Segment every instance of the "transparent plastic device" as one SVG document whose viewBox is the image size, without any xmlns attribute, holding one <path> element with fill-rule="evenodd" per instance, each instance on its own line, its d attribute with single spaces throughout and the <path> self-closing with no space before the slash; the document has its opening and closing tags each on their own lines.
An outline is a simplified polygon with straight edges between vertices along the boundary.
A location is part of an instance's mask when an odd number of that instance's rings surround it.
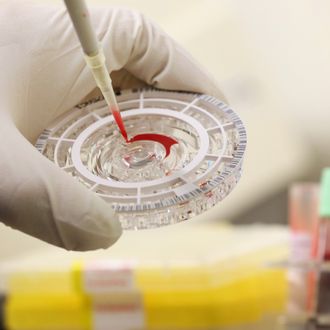
<svg viewBox="0 0 330 330">
<path fill-rule="evenodd" d="M 116 96 L 129 137 L 144 133 L 153 133 L 167 135 L 179 142 L 171 147 L 170 153 L 166 158 L 166 151 L 162 144 L 152 141 L 139 141 L 128 143 L 123 139 L 104 100 L 95 99 L 77 106 L 60 117 L 40 135 L 36 145 L 39 151 L 63 170 L 69 173 L 80 182 L 112 205 L 118 213 L 123 229 L 140 229 L 153 228 L 186 220 L 207 210 L 224 198 L 233 189 L 240 177 L 244 153 L 246 146 L 246 132 L 241 120 L 226 104 L 210 96 L 190 93 L 153 90 L 127 90 Z"/>
</svg>

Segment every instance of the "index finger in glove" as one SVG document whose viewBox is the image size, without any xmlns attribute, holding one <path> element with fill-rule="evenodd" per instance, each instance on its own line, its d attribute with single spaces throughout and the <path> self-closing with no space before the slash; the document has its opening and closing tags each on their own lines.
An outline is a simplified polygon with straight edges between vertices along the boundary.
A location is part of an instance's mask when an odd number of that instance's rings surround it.
<svg viewBox="0 0 330 330">
<path fill-rule="evenodd" d="M 222 99 L 224 98 L 214 78 L 192 58 L 192 56 L 158 26 L 141 14 L 130 10 L 117 8 L 106 11 L 93 8 L 91 15 L 97 28 L 98 33 L 101 38 L 110 71 L 124 69 L 137 79 L 155 87 L 173 90 L 180 90 L 204 93 L 218 97 Z"/>
</svg>

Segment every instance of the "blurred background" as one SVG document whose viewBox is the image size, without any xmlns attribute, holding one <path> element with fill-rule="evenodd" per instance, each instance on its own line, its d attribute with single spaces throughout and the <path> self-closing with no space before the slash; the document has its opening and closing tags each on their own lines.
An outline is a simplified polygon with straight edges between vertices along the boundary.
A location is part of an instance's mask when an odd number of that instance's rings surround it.
<svg viewBox="0 0 330 330">
<path fill-rule="evenodd" d="M 218 81 L 220 87 L 232 108 L 240 115 L 247 129 L 248 145 L 244 163 L 242 179 L 232 193 L 223 201 L 211 210 L 186 223 L 155 230 L 125 233 L 119 242 L 109 250 L 82 254 L 64 251 L 6 227 L 0 224 L 0 261 L 4 264 L 15 262 L 28 263 L 29 260 L 44 259 L 68 262 L 78 258 L 93 258 L 97 256 L 150 260 L 166 260 L 174 256 L 179 260 L 207 257 L 217 255 L 221 249 L 230 249 L 221 240 L 226 235 L 215 232 L 213 228 L 229 222 L 245 228 L 239 236 L 244 243 L 244 232 L 248 235 L 251 223 L 285 225 L 288 221 L 287 191 L 292 183 L 302 181 L 318 181 L 322 168 L 330 164 L 330 155 L 328 143 L 330 139 L 330 105 L 329 90 L 330 82 L 330 2 L 326 0 L 278 0 L 274 1 L 252 0 L 248 1 L 230 0 L 169 0 L 165 1 L 145 0 L 88 0 L 89 5 L 124 6 L 139 10 L 156 22 L 170 35 L 188 50 Z M 277 237 L 280 242 L 286 235 L 280 227 L 270 226 L 269 237 Z M 262 240 L 267 230 L 252 234 L 254 240 Z"/>
</svg>

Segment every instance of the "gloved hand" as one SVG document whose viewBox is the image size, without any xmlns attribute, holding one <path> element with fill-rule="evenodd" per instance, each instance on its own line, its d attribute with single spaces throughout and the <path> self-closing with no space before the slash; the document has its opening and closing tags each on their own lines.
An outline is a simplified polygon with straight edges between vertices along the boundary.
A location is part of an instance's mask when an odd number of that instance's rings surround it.
<svg viewBox="0 0 330 330">
<path fill-rule="evenodd" d="M 81 48 L 63 3 L 55 5 L 12 1 L 0 2 L 0 219 L 7 225 L 55 245 L 71 250 L 85 250 L 109 247 L 121 236 L 121 229 L 115 214 L 107 203 L 58 168 L 38 152 L 33 146 L 38 136 L 55 118 L 86 98 L 94 91 L 96 86 L 91 73 L 85 64 Z M 99 8 L 90 8 L 92 21 L 104 49 L 109 71 L 112 77 L 114 86 L 118 88 L 128 88 L 149 85 L 165 89 L 172 89 L 202 92 L 217 96 L 221 95 L 214 80 L 175 42 L 158 27 L 139 13 L 125 9 Z"/>
</svg>

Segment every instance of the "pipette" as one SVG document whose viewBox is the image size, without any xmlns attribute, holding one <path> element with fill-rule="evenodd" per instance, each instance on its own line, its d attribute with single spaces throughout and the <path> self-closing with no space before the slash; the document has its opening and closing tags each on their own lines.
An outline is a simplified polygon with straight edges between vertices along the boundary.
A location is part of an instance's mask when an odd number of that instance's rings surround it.
<svg viewBox="0 0 330 330">
<path fill-rule="evenodd" d="M 113 115 L 123 137 L 128 142 L 127 133 L 121 117 L 119 108 L 117 103 L 110 76 L 105 64 L 105 58 L 103 50 L 97 39 L 95 32 L 92 26 L 87 6 L 86 5 L 85 0 L 64 0 L 66 6 L 79 39 L 85 55 L 86 62 L 92 72 L 97 85 L 99 87 L 102 94 Z"/>
<path fill-rule="evenodd" d="M 104 98 L 112 113 L 122 135 L 127 143 L 141 141 L 153 141 L 162 144 L 165 150 L 165 159 L 170 153 L 171 146 L 178 143 L 176 140 L 168 136 L 152 133 L 139 134 L 130 139 L 129 139 L 121 116 L 119 107 L 117 103 L 110 76 L 105 65 L 105 58 L 103 50 L 98 43 L 96 35 L 91 23 L 88 10 L 86 5 L 85 0 L 64 0 L 85 55 L 85 59 L 92 72 L 98 87 L 99 87 Z"/>
</svg>

